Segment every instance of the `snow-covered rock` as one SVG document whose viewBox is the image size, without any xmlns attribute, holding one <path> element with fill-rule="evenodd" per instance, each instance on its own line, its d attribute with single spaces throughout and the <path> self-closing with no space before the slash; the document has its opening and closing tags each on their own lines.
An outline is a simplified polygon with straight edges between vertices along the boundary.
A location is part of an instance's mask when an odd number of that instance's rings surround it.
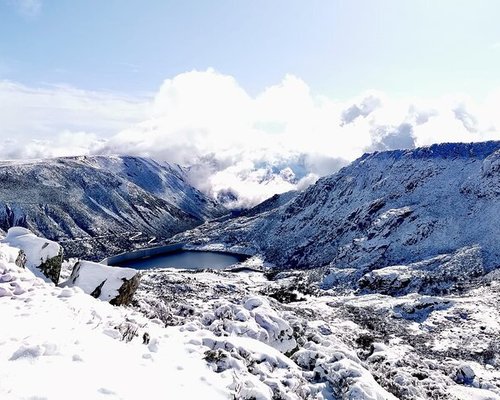
<svg viewBox="0 0 500 400">
<path fill-rule="evenodd" d="M 415 292 L 426 294 L 436 293 L 442 294 L 461 289 L 463 285 L 484 274 L 484 269 L 482 264 L 481 249 L 476 246 L 461 249 L 450 255 L 443 255 L 430 259 L 407 265 L 385 267 L 367 273 L 358 281 L 358 285 L 362 291 L 369 291 L 392 295 L 400 295 Z"/>
<path fill-rule="evenodd" d="M 9 229 L 5 238 L 0 241 L 0 242 L 21 250 L 25 256 L 24 266 L 31 270 L 35 275 L 44 279 L 49 280 L 56 284 L 58 283 L 60 274 L 63 255 L 62 247 L 57 243 L 53 241 L 38 237 L 29 230 L 21 227 L 14 227 Z M 23 255 L 18 256 L 21 260 Z"/>
<path fill-rule="evenodd" d="M 234 382 L 229 386 L 234 398 L 325 399 L 399 399 L 403 400 L 452 399 L 455 393 L 474 393 L 481 398 L 496 399 L 500 394 L 500 296 L 500 281 L 494 280 L 483 286 L 480 279 L 462 295 L 425 296 L 415 293 L 394 297 L 377 294 L 355 295 L 339 295 L 336 291 L 320 292 L 316 295 L 303 293 L 300 301 L 281 303 L 267 295 L 279 291 L 298 290 L 294 280 L 307 275 L 307 270 L 282 273 L 273 281 L 269 281 L 259 272 L 192 271 L 164 270 L 160 271 L 145 271 L 135 298 L 139 309 L 152 318 L 160 318 L 165 324 L 179 326 L 182 330 L 197 335 L 190 344 L 206 347 L 204 358 L 214 371 L 222 376 L 231 376 Z"/>
<path fill-rule="evenodd" d="M 71 274 L 68 280 L 61 285 L 64 287 L 78 287 L 88 294 L 103 301 L 107 301 L 114 305 L 122 305 L 130 303 L 140 281 L 140 273 L 131 268 L 113 267 L 97 263 L 86 261 L 78 261 L 74 266 Z"/>
</svg>

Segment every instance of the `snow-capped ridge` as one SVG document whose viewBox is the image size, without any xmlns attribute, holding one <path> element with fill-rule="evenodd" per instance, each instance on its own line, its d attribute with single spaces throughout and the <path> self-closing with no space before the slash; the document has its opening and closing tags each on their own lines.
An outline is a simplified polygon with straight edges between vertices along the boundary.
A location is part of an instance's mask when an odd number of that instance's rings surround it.
<svg viewBox="0 0 500 400">
<path fill-rule="evenodd" d="M 476 158 L 483 159 L 498 150 L 499 145 L 499 141 L 488 141 L 484 142 L 460 143 L 442 143 L 421 147 L 414 149 L 402 149 L 383 151 L 378 151 L 370 153 L 366 153 L 352 163 L 376 159 L 381 160 L 391 159 L 398 160 L 402 158 L 421 159 L 429 159 L 438 158 L 442 159 L 457 158 Z"/>
<path fill-rule="evenodd" d="M 492 141 L 481 143 L 458 143 L 442 144 L 411 150 L 400 150 L 367 154 L 334 174 L 323 178 L 282 206 L 259 214 L 205 225 L 193 231 L 182 234 L 177 238 L 184 241 L 190 240 L 203 245 L 218 243 L 228 247 L 238 244 L 265 255 L 267 260 L 280 268 L 323 268 L 325 273 L 333 271 L 345 281 L 346 276 L 353 278 L 349 285 L 354 285 L 365 273 L 385 267 L 412 264 L 444 254 L 451 254 L 462 248 L 479 245 L 481 262 L 486 273 L 500 266 L 500 170 L 499 164 L 500 141 Z"/>
</svg>

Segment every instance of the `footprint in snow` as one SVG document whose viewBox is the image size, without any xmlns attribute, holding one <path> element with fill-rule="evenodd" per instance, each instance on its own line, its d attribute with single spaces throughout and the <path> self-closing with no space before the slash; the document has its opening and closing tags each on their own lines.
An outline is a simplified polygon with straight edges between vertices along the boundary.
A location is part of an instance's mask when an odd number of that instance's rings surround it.
<svg viewBox="0 0 500 400">
<path fill-rule="evenodd" d="M 45 349 L 43 355 L 46 356 L 50 356 L 59 354 L 58 352 L 58 348 L 57 344 L 51 342 L 47 342 L 42 345 L 42 347 Z"/>
<path fill-rule="evenodd" d="M 16 279 L 12 275 L 8 273 L 1 276 L 0 277 L 0 282 L 10 282 Z"/>
<path fill-rule="evenodd" d="M 154 338 L 152 338 L 148 346 L 148 349 L 152 352 L 158 352 L 159 347 L 159 343 L 158 339 Z"/>
<path fill-rule="evenodd" d="M 98 392 L 105 395 L 112 395 L 116 394 L 115 392 L 109 389 L 105 388 L 101 388 L 97 390 L 99 391 Z"/>
<path fill-rule="evenodd" d="M 20 295 L 24 293 L 25 293 L 25 291 L 23 287 L 16 282 L 10 282 L 11 289 L 13 289 L 13 294 L 16 295 Z"/>
<path fill-rule="evenodd" d="M 43 355 L 44 351 L 43 347 L 39 345 L 35 345 L 29 346 L 22 345 L 19 349 L 15 351 L 9 360 L 12 361 L 23 359 L 33 360 Z"/>
</svg>

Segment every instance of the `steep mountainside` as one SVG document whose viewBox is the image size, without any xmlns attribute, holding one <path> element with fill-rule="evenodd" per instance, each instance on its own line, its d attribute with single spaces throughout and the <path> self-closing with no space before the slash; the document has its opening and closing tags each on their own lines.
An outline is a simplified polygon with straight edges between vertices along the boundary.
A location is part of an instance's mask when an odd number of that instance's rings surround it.
<svg viewBox="0 0 500 400">
<path fill-rule="evenodd" d="M 166 238 L 180 231 L 194 227 L 210 217 L 218 216 L 224 212 L 223 208 L 191 186 L 180 167 L 162 164 L 144 158 L 124 157 L 71 157 L 46 160 L 20 162 L 0 162 L 0 229 L 7 230 L 10 226 L 21 225 L 38 234 L 61 242 L 69 254 L 81 255 L 85 246 L 94 253 L 91 258 L 97 258 L 106 253 L 126 250 L 129 237 L 139 241 L 148 241 L 154 238 Z M 91 243 L 85 243 L 92 237 Z"/>
<path fill-rule="evenodd" d="M 459 254 L 473 255 L 482 269 L 490 270 L 500 265 L 500 141 L 468 144 L 444 144 L 411 150 L 402 150 L 367 154 L 333 175 L 321 179 L 314 185 L 291 201 L 276 209 L 219 223 L 207 224 L 179 237 L 197 244 L 222 244 L 227 247 L 238 245 L 264 254 L 267 260 L 282 268 L 304 268 L 327 267 L 331 273 L 330 282 L 347 275 L 357 280 L 367 272 L 389 266 L 412 263 L 465 249 Z"/>
<path fill-rule="evenodd" d="M 158 197 L 167 201 L 182 210 L 203 220 L 210 219 L 227 212 L 225 208 L 219 203 L 202 193 L 191 185 L 188 180 L 186 170 L 178 165 L 161 162 L 145 158 L 125 156 L 115 157 L 94 156 L 96 157 L 85 157 L 86 161 L 97 168 L 111 172 L 135 184 L 146 191 Z"/>
</svg>

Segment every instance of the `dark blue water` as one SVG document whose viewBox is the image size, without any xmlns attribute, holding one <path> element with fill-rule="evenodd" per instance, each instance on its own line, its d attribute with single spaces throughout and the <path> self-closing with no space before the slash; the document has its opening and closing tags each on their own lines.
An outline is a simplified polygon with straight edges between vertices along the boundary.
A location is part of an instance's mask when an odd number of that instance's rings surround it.
<svg viewBox="0 0 500 400">
<path fill-rule="evenodd" d="M 219 269 L 223 269 L 242 261 L 246 258 L 245 256 L 223 253 L 204 251 L 178 251 L 170 253 L 135 260 L 127 261 L 119 266 L 130 267 L 142 270 L 157 268 L 170 268 L 193 269 L 202 269 L 206 268 Z"/>
</svg>

